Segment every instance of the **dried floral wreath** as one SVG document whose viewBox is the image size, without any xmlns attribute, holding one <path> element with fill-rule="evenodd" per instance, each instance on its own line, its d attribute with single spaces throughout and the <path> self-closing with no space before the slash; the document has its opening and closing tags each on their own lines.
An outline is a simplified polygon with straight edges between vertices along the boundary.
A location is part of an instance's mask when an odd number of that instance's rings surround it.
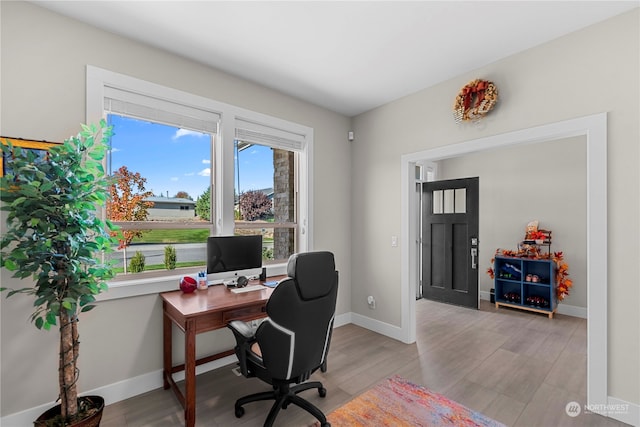
<svg viewBox="0 0 640 427">
<path fill-rule="evenodd" d="M 498 98 L 498 90 L 494 83 L 486 80 L 477 79 L 470 82 L 461 89 L 456 98 L 454 106 L 454 117 L 456 122 L 474 120 L 478 120 L 488 113 L 496 105 Z"/>
</svg>

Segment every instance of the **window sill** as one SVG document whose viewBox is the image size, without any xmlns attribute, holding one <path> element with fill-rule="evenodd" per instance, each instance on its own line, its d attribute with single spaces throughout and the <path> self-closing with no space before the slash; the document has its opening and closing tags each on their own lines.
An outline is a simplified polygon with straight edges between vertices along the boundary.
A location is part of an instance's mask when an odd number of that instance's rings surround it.
<svg viewBox="0 0 640 427">
<path fill-rule="evenodd" d="M 114 282 L 108 284 L 109 290 L 96 296 L 96 301 L 106 301 L 160 293 L 179 289 L 178 283 L 183 274 L 167 274 L 166 276 L 150 278 L 144 278 L 125 280 Z M 267 265 L 267 276 L 273 276 L 282 275 L 286 274 L 286 263 L 281 264 Z"/>
</svg>

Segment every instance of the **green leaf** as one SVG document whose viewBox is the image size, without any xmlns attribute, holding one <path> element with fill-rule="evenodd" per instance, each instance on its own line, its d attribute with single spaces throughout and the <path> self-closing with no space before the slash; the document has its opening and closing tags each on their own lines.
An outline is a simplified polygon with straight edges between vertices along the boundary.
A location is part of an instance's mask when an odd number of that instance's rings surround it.
<svg viewBox="0 0 640 427">
<path fill-rule="evenodd" d="M 87 312 L 91 310 L 97 306 L 91 305 L 86 305 L 88 306 L 84 306 L 81 310 L 81 312 Z"/>
<path fill-rule="evenodd" d="M 10 259 L 5 259 L 7 260 L 3 260 L 3 266 L 7 269 L 11 271 L 13 271 L 17 270 L 18 266 L 17 265 L 14 261 Z"/>
<path fill-rule="evenodd" d="M 51 312 L 47 312 L 46 317 L 46 323 L 50 325 L 56 325 L 56 315 Z M 46 326 L 45 327 L 46 329 Z"/>
<path fill-rule="evenodd" d="M 49 305 L 49 311 L 47 315 L 47 319 L 49 322 L 49 314 L 55 318 L 58 314 L 59 316 L 60 308 L 60 303 L 56 301 L 55 301 Z"/>
<path fill-rule="evenodd" d="M 13 202 L 11 205 L 11 207 L 17 207 L 22 204 L 26 201 L 26 197 L 20 197 L 13 201 Z M 22 189 L 24 191 L 26 187 Z"/>
</svg>

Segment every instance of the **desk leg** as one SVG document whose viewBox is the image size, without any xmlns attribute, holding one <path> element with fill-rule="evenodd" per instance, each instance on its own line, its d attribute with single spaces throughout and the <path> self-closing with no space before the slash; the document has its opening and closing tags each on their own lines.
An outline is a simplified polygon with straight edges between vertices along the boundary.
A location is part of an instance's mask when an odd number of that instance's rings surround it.
<svg viewBox="0 0 640 427">
<path fill-rule="evenodd" d="M 172 374 L 172 324 L 171 320 L 167 314 L 165 310 L 163 310 L 163 366 L 164 370 L 163 375 L 163 388 L 166 390 L 170 388 L 170 384 L 168 379 Z M 163 305 L 167 304 L 163 301 Z"/>
<path fill-rule="evenodd" d="M 195 322 L 192 318 L 186 321 L 185 336 L 185 427 L 193 427 L 195 424 L 196 388 L 195 380 L 196 354 L 196 345 Z"/>
</svg>

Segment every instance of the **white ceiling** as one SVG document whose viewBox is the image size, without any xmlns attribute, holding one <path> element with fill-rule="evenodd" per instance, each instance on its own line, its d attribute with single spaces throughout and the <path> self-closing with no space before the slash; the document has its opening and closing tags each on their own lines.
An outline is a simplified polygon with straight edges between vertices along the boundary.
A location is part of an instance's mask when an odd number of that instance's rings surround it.
<svg viewBox="0 0 640 427">
<path fill-rule="evenodd" d="M 158 47 L 343 114 L 353 116 L 417 91 L 639 6 L 640 1 L 409 1 L 290 1 L 286 2 L 212 1 L 67 1 L 50 0 L 33 2 L 43 7 L 115 33 Z"/>
</svg>

